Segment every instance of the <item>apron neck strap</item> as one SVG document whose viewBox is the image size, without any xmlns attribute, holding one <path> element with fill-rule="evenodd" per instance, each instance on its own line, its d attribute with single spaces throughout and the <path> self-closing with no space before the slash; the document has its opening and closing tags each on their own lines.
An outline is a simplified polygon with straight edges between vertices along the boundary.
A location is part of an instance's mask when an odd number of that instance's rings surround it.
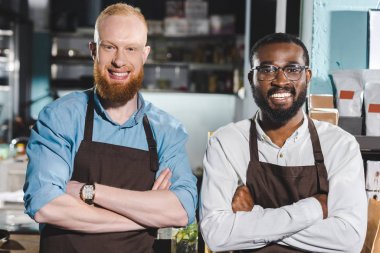
<svg viewBox="0 0 380 253">
<path fill-rule="evenodd" d="M 324 163 L 324 159 L 317 131 L 314 124 L 312 120 L 307 115 L 308 125 L 313 151 L 315 162 L 315 166 L 317 170 L 317 181 L 318 179 L 317 187 L 318 187 L 317 191 L 320 193 L 328 193 L 329 189 L 327 178 L 327 171 Z M 256 125 L 254 120 L 252 117 L 251 121 L 250 132 L 250 139 L 249 143 L 250 149 L 250 161 L 257 166 L 260 164 L 259 159 L 257 135 Z"/>
<path fill-rule="evenodd" d="M 251 121 L 250 132 L 250 139 L 249 143 L 250 153 L 250 161 L 255 161 L 259 162 L 258 149 L 257 133 L 256 126 L 254 118 L 253 118 L 249 121 Z"/>
<path fill-rule="evenodd" d="M 87 107 L 85 122 L 84 133 L 84 140 L 87 141 L 92 141 L 93 129 L 94 110 L 94 89 L 91 89 L 89 93 L 89 95 Z"/>
<path fill-rule="evenodd" d="M 150 169 L 155 172 L 158 170 L 159 166 L 157 150 L 157 145 L 152 132 L 149 121 L 146 115 L 144 115 L 143 120 L 143 125 L 147 140 L 150 156 Z M 89 96 L 86 114 L 84 134 L 84 140 L 90 142 L 92 141 L 93 131 L 94 108 L 94 89 L 91 89 L 92 92 L 89 92 Z"/>
<path fill-rule="evenodd" d="M 324 159 L 320 143 L 318 136 L 317 131 L 313 122 L 310 117 L 307 116 L 308 122 L 308 126 L 311 138 L 314 156 L 315 162 L 316 164 L 323 163 L 324 163 Z"/>
<path fill-rule="evenodd" d="M 310 117 L 306 116 L 308 121 L 308 126 L 311 138 L 315 163 L 317 164 L 324 163 L 324 159 L 320 143 L 318 136 L 317 131 L 312 120 L 311 121 Z M 257 132 L 255 122 L 253 118 L 251 119 L 250 134 L 250 141 L 249 143 L 250 147 L 250 151 L 251 161 L 254 157 L 258 160 Z"/>
<path fill-rule="evenodd" d="M 150 169 L 155 172 L 158 170 L 159 166 L 157 150 L 157 144 L 154 138 L 150 125 L 148 118 L 146 115 L 144 115 L 143 120 L 143 125 L 147 140 L 148 144 L 150 159 Z"/>
<path fill-rule="evenodd" d="M 308 122 L 308 126 L 311 138 L 316 169 L 317 169 L 318 184 L 317 185 L 318 189 L 318 193 L 322 193 L 326 194 L 329 192 L 329 188 L 328 181 L 326 180 L 328 177 L 326 168 L 324 162 L 324 158 L 321 147 L 317 131 L 313 122 L 311 118 L 307 116 Z"/>
</svg>

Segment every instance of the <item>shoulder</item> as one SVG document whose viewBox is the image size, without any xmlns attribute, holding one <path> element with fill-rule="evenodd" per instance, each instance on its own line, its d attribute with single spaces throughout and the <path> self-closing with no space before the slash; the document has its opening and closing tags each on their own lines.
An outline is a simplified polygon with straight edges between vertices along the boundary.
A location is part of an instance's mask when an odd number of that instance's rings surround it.
<svg viewBox="0 0 380 253">
<path fill-rule="evenodd" d="M 355 137 L 338 126 L 331 124 L 326 122 L 313 120 L 317 130 L 321 145 L 323 152 L 324 150 L 324 155 L 345 156 L 352 154 L 359 153 L 360 151 L 359 145 Z"/>
<path fill-rule="evenodd" d="M 38 122 L 42 123 L 42 125 L 48 126 L 51 128 L 59 127 L 68 124 L 72 125 L 71 129 L 74 129 L 79 126 L 80 122 L 84 121 L 86 113 L 88 97 L 89 91 L 77 91 L 64 96 L 54 101 L 43 108 L 39 114 L 38 118 Z"/>
<path fill-rule="evenodd" d="M 318 133 L 320 139 L 325 140 L 328 142 L 332 142 L 339 141 L 339 142 L 348 144 L 349 143 L 357 143 L 355 137 L 351 134 L 341 128 L 340 127 L 327 122 L 321 121 L 313 120 L 314 123 Z"/>
<path fill-rule="evenodd" d="M 79 111 L 77 110 L 82 111 L 86 109 L 87 108 L 87 104 L 89 93 L 89 91 L 75 91 L 73 92 L 68 94 L 64 96 L 57 99 L 46 106 L 43 110 L 58 111 L 74 111 L 72 110 Z"/>
<path fill-rule="evenodd" d="M 161 134 L 166 135 L 170 135 L 181 134 L 187 136 L 187 132 L 185 128 L 181 122 L 177 119 L 165 111 L 159 108 L 151 103 L 147 101 L 145 101 L 145 108 L 144 110 L 147 117 L 152 128 L 156 135 L 160 135 Z"/>
<path fill-rule="evenodd" d="M 209 140 L 208 145 L 208 151 L 215 150 L 221 150 L 231 163 L 236 164 L 240 164 L 250 158 L 246 155 L 249 153 L 249 132 L 251 120 L 246 120 L 241 121 L 234 123 L 230 123 L 220 128 L 212 134 Z"/>
<path fill-rule="evenodd" d="M 249 131 L 251 123 L 251 121 L 247 119 L 243 120 L 235 123 L 233 122 L 221 127 L 214 132 L 213 132 L 211 140 L 217 140 L 224 143 L 230 143 L 241 142 L 241 140 L 249 140 Z"/>
</svg>

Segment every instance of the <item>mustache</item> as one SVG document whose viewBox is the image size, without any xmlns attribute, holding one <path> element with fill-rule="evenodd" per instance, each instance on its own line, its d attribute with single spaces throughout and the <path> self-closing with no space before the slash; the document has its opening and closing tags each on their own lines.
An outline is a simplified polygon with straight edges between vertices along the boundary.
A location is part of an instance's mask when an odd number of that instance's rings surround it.
<svg viewBox="0 0 380 253">
<path fill-rule="evenodd" d="M 296 91 L 294 87 L 286 87 L 282 88 L 276 87 L 272 87 L 272 88 L 268 90 L 268 96 L 270 96 L 276 93 L 282 92 L 286 92 L 290 93 L 294 96 L 296 95 Z"/>
</svg>

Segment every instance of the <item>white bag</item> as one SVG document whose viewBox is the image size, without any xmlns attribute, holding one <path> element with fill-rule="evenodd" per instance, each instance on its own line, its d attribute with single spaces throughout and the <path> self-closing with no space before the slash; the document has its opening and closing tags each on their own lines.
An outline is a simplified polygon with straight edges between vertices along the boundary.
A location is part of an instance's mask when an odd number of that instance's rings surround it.
<svg viewBox="0 0 380 253">
<path fill-rule="evenodd" d="M 363 92 L 363 87 L 362 74 L 363 70 L 337 70 L 332 73 L 332 75 L 337 92 L 336 102 L 338 111 L 340 116 L 349 117 L 362 117 Z"/>
<path fill-rule="evenodd" d="M 363 74 L 364 90 L 364 98 L 366 118 L 366 136 L 380 136 L 380 70 L 365 70 Z"/>
</svg>

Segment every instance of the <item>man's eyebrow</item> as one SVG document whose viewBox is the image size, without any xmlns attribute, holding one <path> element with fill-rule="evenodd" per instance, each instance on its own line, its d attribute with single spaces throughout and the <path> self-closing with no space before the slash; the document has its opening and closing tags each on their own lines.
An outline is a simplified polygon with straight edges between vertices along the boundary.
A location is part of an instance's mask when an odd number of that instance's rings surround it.
<svg viewBox="0 0 380 253">
<path fill-rule="evenodd" d="M 290 65 L 301 65 L 301 63 L 297 61 L 291 61 L 286 64 Z"/>
<path fill-rule="evenodd" d="M 113 42 L 108 40 L 103 40 L 99 42 L 101 43 L 100 44 L 104 43 L 111 44 L 114 46 L 119 47 L 144 47 L 138 43 L 134 43 L 133 41 L 133 43 L 119 44 L 117 42 Z"/>
<path fill-rule="evenodd" d="M 111 44 L 115 44 L 110 41 L 106 40 L 101 40 L 99 43 L 101 44 L 106 43 Z"/>
<path fill-rule="evenodd" d="M 259 64 L 261 65 L 273 65 L 273 62 L 271 61 L 264 61 Z"/>
</svg>

